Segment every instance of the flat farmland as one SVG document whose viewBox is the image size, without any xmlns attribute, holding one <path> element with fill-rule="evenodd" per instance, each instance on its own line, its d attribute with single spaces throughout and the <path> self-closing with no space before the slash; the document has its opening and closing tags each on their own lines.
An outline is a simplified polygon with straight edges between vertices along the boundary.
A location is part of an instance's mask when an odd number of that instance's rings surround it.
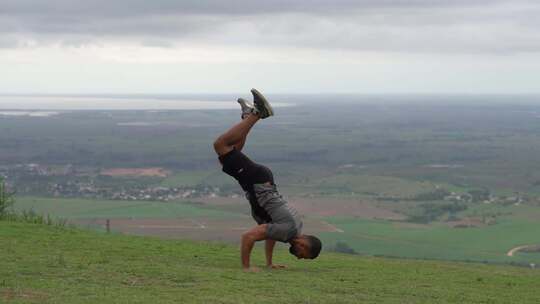
<svg viewBox="0 0 540 304">
<path fill-rule="evenodd" d="M 248 216 L 233 218 L 211 218 L 199 217 L 195 218 L 161 219 L 137 219 L 115 218 L 109 219 L 109 223 L 111 231 L 127 234 L 136 235 L 153 236 L 170 239 L 185 239 L 203 241 L 215 241 L 231 243 L 239 243 L 241 234 L 256 225 L 254 221 Z M 322 221 L 312 219 L 308 219 L 303 223 L 307 227 L 303 232 L 312 234 L 329 233 L 337 233 L 341 232 L 332 225 Z M 106 219 L 101 218 L 99 219 L 78 219 L 69 221 L 79 226 L 86 228 L 105 231 L 106 227 Z"/>
<path fill-rule="evenodd" d="M 497 216 L 492 223 L 466 228 L 458 228 L 450 222 L 439 221 L 426 224 L 408 223 L 404 215 L 392 210 L 395 204 L 356 199 L 313 197 L 287 197 L 288 201 L 304 215 L 304 233 L 320 235 L 326 250 L 333 250 L 338 242 L 343 243 L 360 254 L 384 256 L 501 263 L 540 264 L 540 253 L 518 251 L 510 258 L 506 253 L 515 247 L 539 244 L 538 233 L 540 229 L 538 208 L 527 206 L 498 206 L 481 204 L 457 214 L 464 219 Z M 249 206 L 243 197 L 229 198 L 203 198 L 194 202 L 111 201 L 103 200 L 42 198 L 36 197 L 22 197 L 17 200 L 16 207 L 19 211 L 32 209 L 36 212 L 64 218 L 81 227 L 104 231 L 109 218 L 111 231 L 128 234 L 156 236 L 171 239 L 186 239 L 238 243 L 240 235 L 255 224 L 249 214 Z"/>
<path fill-rule="evenodd" d="M 106 230 L 106 220 L 109 220 L 111 231 L 129 234 L 157 236 L 167 238 L 200 240 L 209 241 L 223 241 L 236 243 L 242 233 L 255 225 L 255 223 L 249 214 L 249 205 L 244 198 L 210 198 L 197 202 L 163 202 L 141 201 L 122 201 L 26 197 L 22 197 L 17 200 L 16 209 L 20 211 L 31 210 L 40 214 L 48 214 L 52 216 L 66 219 L 71 223 L 84 228 L 102 230 Z M 313 214 L 304 218 L 304 232 L 316 234 L 324 232 L 339 233 L 339 229 L 337 229 L 322 218 Z M 347 209 L 342 209 L 345 214 Z"/>
<path fill-rule="evenodd" d="M 461 228 L 455 228 L 440 222 L 425 225 L 419 224 L 409 224 L 386 220 L 373 220 L 347 217 L 337 218 L 327 218 L 328 222 L 343 232 L 339 234 L 322 233 L 322 238 L 328 244 L 339 242 L 345 243 L 358 253 L 367 255 L 450 260 L 485 262 L 524 263 L 540 263 L 540 255 L 536 253 L 529 253 L 519 252 L 511 257 L 507 256 L 508 251 L 518 246 L 539 244 L 538 233 L 540 226 L 539 222 L 512 216 L 500 217 L 494 224 L 481 227 Z"/>
<path fill-rule="evenodd" d="M 87 219 L 110 218 L 131 218 L 135 219 L 144 218 L 190 218 L 199 217 L 222 218 L 231 218 L 244 216 L 242 214 L 208 208 L 201 204 L 190 202 L 169 202 L 139 201 L 100 200 L 78 199 L 43 198 L 33 197 L 19 197 L 15 206 L 19 210 L 32 210 L 42 214 L 49 214 L 53 216 L 69 219 Z"/>
<path fill-rule="evenodd" d="M 330 216 L 351 216 L 368 219 L 386 219 L 401 220 L 406 219 L 404 215 L 393 211 L 395 206 L 387 203 L 374 201 L 369 199 L 354 197 L 347 198 L 339 197 L 308 197 L 284 196 L 284 199 L 304 216 L 323 219 Z M 243 197 L 233 198 L 202 198 L 197 200 L 205 205 L 222 210 L 227 210 L 233 212 L 248 213 L 247 202 Z"/>
</svg>

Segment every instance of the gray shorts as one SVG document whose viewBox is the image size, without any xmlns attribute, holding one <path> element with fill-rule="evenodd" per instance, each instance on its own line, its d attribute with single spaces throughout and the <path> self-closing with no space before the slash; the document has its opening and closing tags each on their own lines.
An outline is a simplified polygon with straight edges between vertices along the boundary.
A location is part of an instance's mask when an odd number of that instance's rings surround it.
<svg viewBox="0 0 540 304">
<path fill-rule="evenodd" d="M 272 209 L 271 213 L 272 221 L 270 222 L 265 221 L 252 212 L 252 216 L 259 225 L 263 224 L 267 224 L 266 237 L 277 241 L 288 242 L 295 237 L 301 234 L 303 224 L 299 215 L 298 212 L 287 204 L 284 204 L 280 206 Z"/>
</svg>

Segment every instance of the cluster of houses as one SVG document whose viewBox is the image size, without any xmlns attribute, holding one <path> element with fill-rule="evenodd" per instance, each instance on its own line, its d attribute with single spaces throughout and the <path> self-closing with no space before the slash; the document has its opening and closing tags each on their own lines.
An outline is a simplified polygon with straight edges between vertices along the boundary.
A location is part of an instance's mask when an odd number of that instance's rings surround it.
<svg viewBox="0 0 540 304">
<path fill-rule="evenodd" d="M 141 185 L 137 186 L 113 185 L 99 186 L 93 181 L 96 176 L 100 174 L 97 168 L 76 168 L 71 164 L 59 166 L 47 166 L 39 164 L 30 163 L 26 164 L 17 164 L 5 166 L 0 166 L 0 176 L 8 181 L 8 188 L 11 180 L 25 186 L 17 189 L 18 193 L 41 194 L 46 194 L 58 197 L 77 197 L 98 198 L 118 200 L 145 200 L 168 201 L 191 198 L 228 196 L 236 194 L 233 192 L 229 193 L 218 187 L 201 185 L 194 187 L 166 187 Z M 413 200 L 422 201 L 430 201 L 441 200 L 459 203 L 511 204 L 519 205 L 528 200 L 519 194 L 508 196 L 494 196 L 487 190 L 473 190 L 463 193 L 450 192 L 437 186 L 434 192 L 421 194 L 416 197 L 407 199 L 402 197 L 379 195 L 376 199 L 391 201 Z M 87 177 L 85 178 L 72 178 L 74 177 Z"/>
<path fill-rule="evenodd" d="M 459 202 L 464 202 L 469 203 L 474 202 L 478 202 L 486 204 L 497 204 L 508 205 L 512 204 L 515 205 L 519 205 L 525 202 L 526 198 L 518 193 L 514 195 L 510 196 L 497 196 L 490 194 L 481 197 L 477 197 L 470 193 L 459 193 L 451 192 L 450 194 L 444 197 L 444 201 Z"/>
<path fill-rule="evenodd" d="M 125 185 L 118 183 L 114 185 L 96 182 L 96 178 L 99 173 L 96 169 L 86 168 L 75 168 L 71 165 L 53 167 L 36 164 L 19 164 L 7 166 L 0 166 L 0 176 L 8 182 L 8 186 L 15 186 L 17 193 L 24 194 L 50 195 L 56 197 L 72 197 L 95 198 L 117 200 L 139 200 L 168 201 L 193 198 L 227 196 L 232 193 L 226 193 L 218 187 L 203 185 L 192 187 L 169 187 L 142 185 Z"/>
<path fill-rule="evenodd" d="M 104 187 L 96 186 L 94 183 L 69 181 L 65 183 L 54 183 L 49 186 L 48 193 L 56 197 L 78 197 L 95 198 L 117 200 L 135 200 L 164 201 L 171 201 L 180 199 L 184 199 L 206 197 L 216 197 L 221 195 L 221 191 L 220 187 L 200 186 L 194 188 L 184 187 L 164 187 L 160 186 L 136 187 Z"/>
</svg>

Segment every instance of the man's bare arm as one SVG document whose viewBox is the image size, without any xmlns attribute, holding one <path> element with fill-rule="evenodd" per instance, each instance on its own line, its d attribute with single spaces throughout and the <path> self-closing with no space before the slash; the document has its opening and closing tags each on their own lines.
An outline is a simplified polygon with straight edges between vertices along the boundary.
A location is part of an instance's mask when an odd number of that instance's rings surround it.
<svg viewBox="0 0 540 304">
<path fill-rule="evenodd" d="M 273 252 L 276 241 L 272 239 L 267 239 L 266 238 L 265 243 L 265 244 L 266 264 L 268 268 L 277 269 L 285 268 L 285 266 L 283 265 L 277 265 L 273 264 Z"/>
<path fill-rule="evenodd" d="M 266 233 L 267 225 L 263 224 L 253 228 L 242 235 L 241 244 L 241 258 L 242 266 L 245 270 L 250 268 L 250 258 L 251 252 L 255 242 L 266 239 Z"/>
<path fill-rule="evenodd" d="M 272 258 L 273 260 L 273 251 L 276 241 L 271 239 L 266 239 L 265 242 L 265 249 L 266 263 L 268 267 L 271 267 L 273 263 Z"/>
</svg>

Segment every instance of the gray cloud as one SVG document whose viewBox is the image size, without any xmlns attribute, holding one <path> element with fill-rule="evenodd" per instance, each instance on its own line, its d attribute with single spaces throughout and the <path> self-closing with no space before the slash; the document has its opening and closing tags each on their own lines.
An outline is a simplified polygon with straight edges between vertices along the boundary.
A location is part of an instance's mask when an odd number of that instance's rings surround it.
<svg viewBox="0 0 540 304">
<path fill-rule="evenodd" d="M 289 46 L 314 48 L 406 52 L 444 52 L 489 53 L 540 52 L 540 23 L 537 17 L 540 12 L 540 5 L 537 1 L 457 0 L 411 0 L 407 1 L 371 0 L 300 0 L 296 1 L 208 0 L 179 1 L 175 0 L 47 0 L 3 0 L 0 9 L 0 44 L 14 47 L 27 45 L 24 40 L 29 39 L 42 43 L 60 43 L 64 45 L 82 45 L 101 41 L 120 40 L 135 41 L 143 45 L 157 47 L 172 47 L 179 42 L 224 45 L 251 45 L 277 47 Z M 15 42 L 2 36 L 18 37 Z"/>
<path fill-rule="evenodd" d="M 360 0 L 271 0 L 263 1 L 241 0 L 230 0 L 226 1 L 220 0 L 157 0 L 153 1 L 141 0 L 95 0 L 91 1 L 79 0 L 3 0 L 1 13 L 20 15 L 75 15 L 124 16 L 137 16 L 151 14 L 225 14 L 230 15 L 300 12 L 315 12 L 324 13 L 357 10 L 389 8 L 407 8 L 426 9 L 437 7 L 483 6 L 515 1 L 493 0 Z M 525 3 L 534 1 L 519 1 Z"/>
<path fill-rule="evenodd" d="M 0 37 L 0 49 L 13 48 L 18 48 L 20 45 L 20 43 L 18 39 L 9 37 Z"/>
</svg>

